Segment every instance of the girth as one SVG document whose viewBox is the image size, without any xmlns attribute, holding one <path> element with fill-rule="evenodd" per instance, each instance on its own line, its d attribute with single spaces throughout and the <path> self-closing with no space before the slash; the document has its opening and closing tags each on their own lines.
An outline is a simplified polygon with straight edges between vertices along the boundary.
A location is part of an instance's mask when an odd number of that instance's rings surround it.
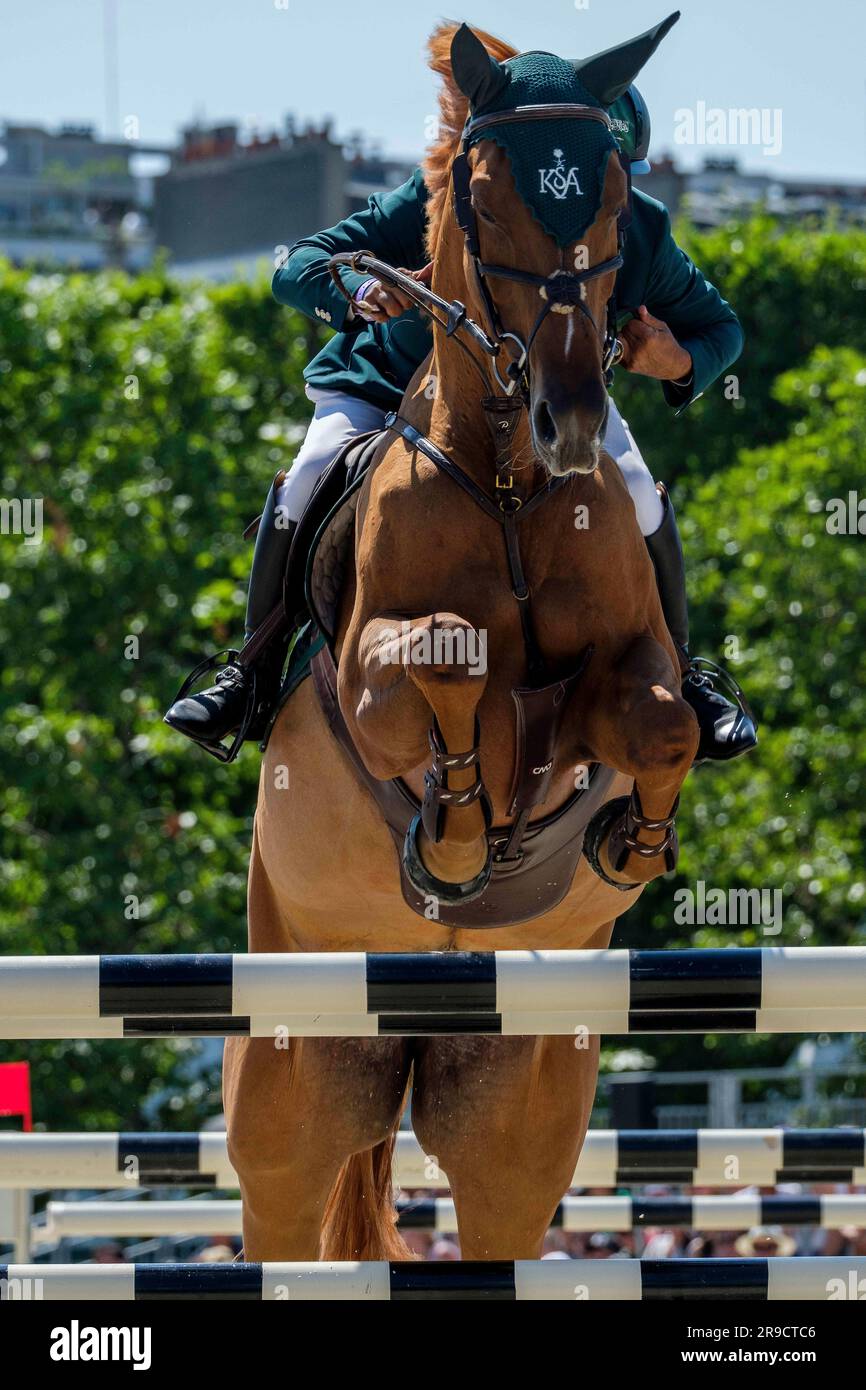
<svg viewBox="0 0 866 1390">
<path fill-rule="evenodd" d="M 556 908 L 570 890 L 580 859 L 586 827 L 599 808 L 609 800 L 616 772 L 597 763 L 590 768 L 587 787 L 576 792 L 565 804 L 550 815 L 524 826 L 518 853 L 509 855 L 509 842 L 513 837 L 513 827 L 492 827 L 487 831 L 493 863 L 491 880 L 481 897 L 467 903 L 438 903 L 437 920 L 449 928 L 499 928 L 532 919 Z M 402 779 L 378 780 L 369 773 L 356 749 L 339 709 L 336 690 L 336 671 L 331 653 L 326 644 L 313 658 L 311 668 L 316 694 L 330 728 L 357 777 L 373 796 L 390 831 L 400 869 L 401 888 L 407 905 L 420 916 L 425 916 L 428 905 L 408 879 L 402 863 L 402 849 L 407 829 L 420 810 L 420 803 Z"/>
</svg>

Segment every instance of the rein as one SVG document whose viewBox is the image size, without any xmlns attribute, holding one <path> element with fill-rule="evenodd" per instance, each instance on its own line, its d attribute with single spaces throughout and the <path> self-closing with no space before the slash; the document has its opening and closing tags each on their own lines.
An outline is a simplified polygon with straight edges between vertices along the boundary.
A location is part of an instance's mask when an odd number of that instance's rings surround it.
<svg viewBox="0 0 866 1390">
<path fill-rule="evenodd" d="M 334 254 L 327 262 L 332 281 L 353 309 L 361 307 L 346 288 L 341 277 L 341 270 L 346 267 L 358 273 L 369 272 L 399 289 L 412 299 L 465 351 L 482 378 L 486 390 L 488 382 L 477 356 L 457 334 L 459 330 L 466 332 L 473 342 L 494 360 L 500 351 L 500 343 L 490 336 L 469 316 L 465 305 L 459 300 L 447 301 L 406 273 L 377 258 L 367 250 Z"/>
</svg>

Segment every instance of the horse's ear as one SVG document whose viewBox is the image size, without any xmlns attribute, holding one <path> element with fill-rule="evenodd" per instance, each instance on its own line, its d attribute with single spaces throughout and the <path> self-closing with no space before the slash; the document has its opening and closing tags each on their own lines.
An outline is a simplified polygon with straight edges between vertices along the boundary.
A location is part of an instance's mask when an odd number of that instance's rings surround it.
<svg viewBox="0 0 866 1390">
<path fill-rule="evenodd" d="M 666 35 L 681 16 L 678 10 L 645 33 L 629 41 L 584 60 L 575 60 L 574 65 L 575 71 L 583 85 L 594 95 L 601 105 L 607 107 L 626 91 Z"/>
<path fill-rule="evenodd" d="M 473 111 L 483 107 L 497 96 L 510 80 L 508 72 L 489 54 L 480 40 L 469 26 L 463 22 L 454 35 L 451 45 L 451 65 L 454 81 L 469 101 Z"/>
</svg>

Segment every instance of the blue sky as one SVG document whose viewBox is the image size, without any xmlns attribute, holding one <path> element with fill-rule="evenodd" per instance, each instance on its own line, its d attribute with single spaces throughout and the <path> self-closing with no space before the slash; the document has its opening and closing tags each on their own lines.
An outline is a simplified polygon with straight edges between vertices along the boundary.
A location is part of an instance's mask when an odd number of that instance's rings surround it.
<svg viewBox="0 0 866 1390">
<path fill-rule="evenodd" d="M 393 154 L 417 156 L 425 144 L 425 124 L 435 110 L 435 83 L 424 62 L 424 41 L 441 17 L 463 19 L 494 32 L 520 48 L 541 48 L 581 57 L 640 32 L 666 15 L 669 0 L 463 0 L 443 6 L 420 0 L 184 0 L 111 0 L 117 16 L 119 112 L 138 116 L 143 140 L 168 143 L 191 117 L 234 118 L 268 127 L 290 111 L 301 121 L 332 115 L 339 136 L 359 128 Z M 855 0 L 682 0 L 682 18 L 646 68 L 641 84 L 654 118 L 653 154 L 672 148 L 681 165 L 693 167 L 706 155 L 735 154 L 744 167 L 769 173 L 835 176 L 866 180 L 866 3 Z M 67 121 L 93 122 L 103 134 L 108 121 L 103 43 L 105 0 L 0 0 L 0 118 L 54 125 Z M 752 107 L 781 112 L 781 152 L 767 157 L 759 146 L 674 146 L 678 109 L 697 111 L 699 102 L 710 108 Z"/>
</svg>

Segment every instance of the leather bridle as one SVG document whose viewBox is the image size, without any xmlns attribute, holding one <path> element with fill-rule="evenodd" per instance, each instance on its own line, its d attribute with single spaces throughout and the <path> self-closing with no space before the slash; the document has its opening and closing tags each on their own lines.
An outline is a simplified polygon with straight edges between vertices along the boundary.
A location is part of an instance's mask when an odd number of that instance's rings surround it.
<svg viewBox="0 0 866 1390">
<path fill-rule="evenodd" d="M 628 179 L 628 201 L 620 216 L 617 255 L 578 271 L 557 270 L 546 276 L 482 260 L 476 217 L 470 190 L 469 146 L 480 130 L 507 122 L 568 118 L 598 121 L 610 130 L 610 120 L 603 108 L 577 103 L 546 103 L 521 106 L 469 119 L 462 132 L 461 147 L 452 164 L 453 212 L 464 237 L 487 323 L 484 328 L 471 318 L 461 300 L 446 300 L 413 278 L 364 251 L 339 253 L 327 263 L 335 285 L 354 308 L 359 308 L 341 280 L 342 267 L 372 274 L 399 289 L 421 307 L 467 353 L 488 388 L 489 383 L 476 354 L 459 335 L 464 334 L 489 357 L 497 384 L 508 399 L 517 392 L 523 406 L 530 404 L 528 356 L 538 332 L 550 311 L 581 311 L 602 341 L 602 369 L 608 386 L 618 351 L 614 294 L 608 297 L 603 335 L 586 302 L 586 286 L 591 280 L 619 269 L 623 265 L 622 248 L 630 216 L 631 188 L 628 160 L 622 160 Z M 537 287 L 543 303 L 526 341 L 503 325 L 487 279 L 500 278 Z M 502 372 L 498 361 L 509 342 L 517 350 Z"/>
<path fill-rule="evenodd" d="M 447 301 L 409 275 L 364 252 L 338 253 L 328 263 L 332 279 L 347 301 L 355 304 L 339 273 L 345 267 L 370 273 L 395 286 L 421 306 L 468 355 L 483 379 L 485 391 L 481 404 L 493 438 L 495 457 L 495 494 L 492 499 L 458 464 L 394 410 L 386 416 L 385 427 L 399 433 L 469 494 L 475 503 L 502 525 L 513 595 L 519 609 L 529 677 L 533 685 L 542 685 L 548 674 L 532 617 L 530 589 L 523 570 L 517 524 L 568 482 L 569 474 L 552 477 L 528 499 L 519 496 L 513 479 L 512 445 L 519 418 L 529 403 L 528 353 L 539 330 L 551 310 L 582 311 L 601 338 L 601 331 L 585 301 L 586 283 L 623 265 L 622 246 L 630 212 L 630 177 L 628 202 L 620 217 L 617 254 L 593 266 L 573 272 L 560 269 L 547 276 L 483 261 L 481 255 L 477 224 L 470 191 L 469 145 L 478 132 L 503 122 L 569 118 L 598 121 L 610 130 L 610 120 L 603 108 L 577 103 L 547 103 L 521 106 L 469 119 L 462 133 L 460 150 L 452 164 L 453 212 L 463 232 L 487 319 L 486 329 L 473 321 L 461 300 Z M 526 342 L 503 326 L 486 278 L 497 277 L 536 286 L 543 302 Z M 608 298 L 602 350 L 603 367 L 608 384 L 616 351 L 614 294 Z M 479 348 L 492 359 L 493 372 L 504 395 L 489 394 L 489 380 L 473 348 Z M 517 354 L 501 373 L 497 359 L 508 341 L 516 344 Z M 470 339 L 472 347 L 462 340 L 461 333 Z"/>
<path fill-rule="evenodd" d="M 603 109 L 579 103 L 544 103 L 521 106 L 469 119 L 462 133 L 461 148 L 452 165 L 453 207 L 455 218 L 463 233 L 486 316 L 489 335 L 501 347 L 509 340 L 517 348 L 517 356 L 508 363 L 503 376 L 494 357 L 493 369 L 497 382 L 509 397 L 518 389 L 525 403 L 529 401 L 528 356 L 533 343 L 548 314 L 557 309 L 580 309 L 600 337 L 600 329 L 586 303 L 586 285 L 590 280 L 619 269 L 623 263 L 622 250 L 627 216 L 620 219 L 617 255 L 579 271 L 558 270 L 549 275 L 540 275 L 517 268 L 485 262 L 482 258 L 476 217 L 470 190 L 471 169 L 468 158 L 470 143 L 485 129 L 505 123 L 568 118 L 596 121 L 611 129 L 610 119 Z M 525 344 L 516 333 L 504 328 L 487 281 L 490 276 L 537 287 L 543 303 Z M 614 299 L 612 293 L 606 305 L 606 321 L 602 346 L 602 368 L 608 385 L 617 347 Z"/>
</svg>

